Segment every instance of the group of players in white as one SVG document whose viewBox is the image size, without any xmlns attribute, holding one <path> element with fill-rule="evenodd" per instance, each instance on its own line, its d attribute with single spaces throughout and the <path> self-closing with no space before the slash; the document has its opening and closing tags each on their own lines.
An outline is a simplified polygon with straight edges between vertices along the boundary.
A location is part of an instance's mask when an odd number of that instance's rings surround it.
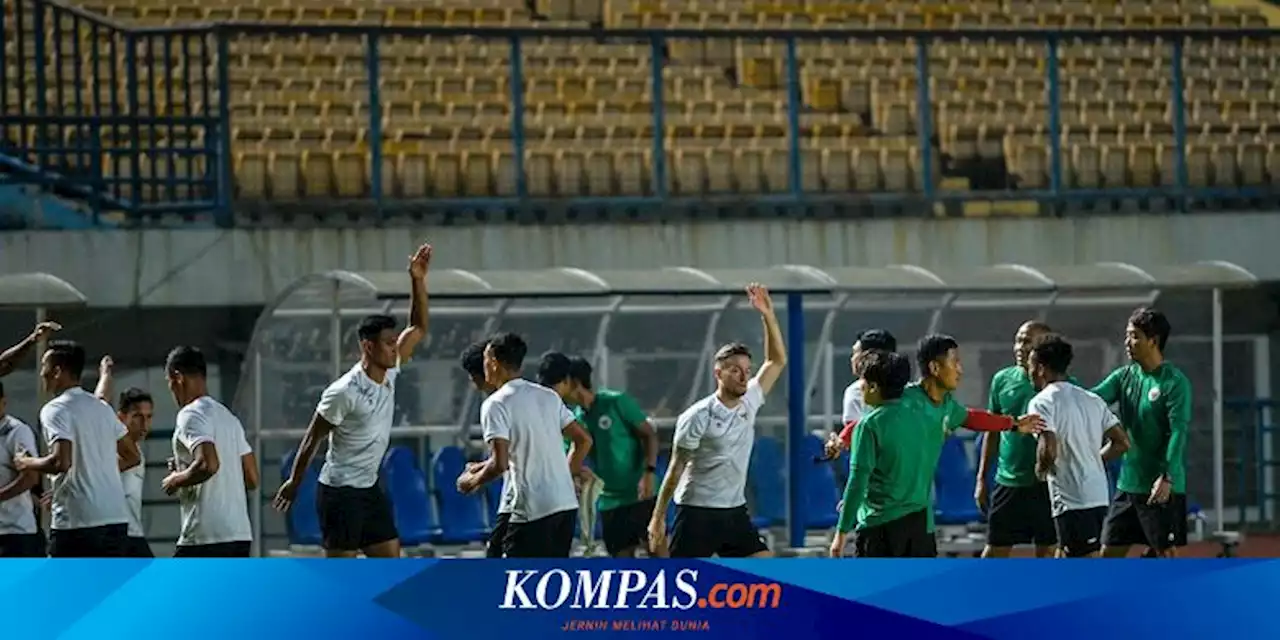
<svg viewBox="0 0 1280 640">
<path fill-rule="evenodd" d="M 944 437 L 960 426 L 987 433 L 974 497 L 989 516 L 988 558 L 1007 556 L 1014 545 L 1034 544 L 1039 556 L 1121 556 L 1138 544 L 1154 555 L 1171 556 L 1186 536 L 1184 449 L 1191 394 L 1185 377 L 1161 356 L 1170 328 L 1162 313 L 1146 308 L 1135 311 L 1125 333 L 1130 362 L 1090 391 L 1070 379 L 1071 345 L 1038 322 L 1021 326 L 1015 341 L 1015 364 L 994 377 L 989 411 L 962 408 L 952 397 L 962 374 L 957 343 L 947 336 L 926 336 L 916 351 L 921 380 L 910 383 L 911 368 L 889 333 L 869 330 L 855 343 L 850 363 L 856 380 L 845 393 L 845 430 L 828 439 L 829 460 L 851 448 L 850 471 L 830 554 L 842 557 L 850 532 L 858 557 L 936 556 L 931 489 Z M 537 383 L 521 378 L 528 347 L 520 336 L 504 332 L 473 345 L 463 354 L 461 365 L 485 399 L 480 409 L 486 459 L 467 464 L 455 486 L 467 495 L 502 479 L 499 514 L 488 543 L 488 557 L 569 557 L 582 495 L 587 486 L 604 484 L 598 503 L 606 550 L 613 556 L 702 557 L 765 557 L 773 555 L 747 513 L 747 475 L 756 435 L 755 417 L 786 366 L 786 352 L 771 298 L 764 286 L 750 285 L 745 292 L 764 322 L 764 360 L 755 372 L 749 349 L 739 342 L 722 346 L 714 356 L 715 392 L 690 406 L 677 419 L 668 471 L 657 479 L 658 440 L 652 425 L 626 393 L 592 387 L 587 361 L 554 353 L 543 355 Z M 52 399 L 39 412 L 48 455 L 38 456 L 33 429 L 5 413 L 0 386 L 0 557 L 45 555 L 57 557 L 151 556 L 142 528 L 143 441 L 149 430 L 154 404 L 142 389 L 125 390 L 113 411 L 108 402 L 112 363 L 104 357 L 96 395 L 80 388 L 86 351 L 74 342 L 50 341 L 41 363 L 40 380 Z M 328 445 L 317 488 L 317 508 L 326 556 L 398 557 L 402 555 L 391 504 L 378 475 L 392 432 L 396 378 L 428 330 L 428 273 L 433 248 L 425 243 L 408 259 L 411 290 L 409 325 L 400 332 L 391 316 L 369 316 L 359 325 L 360 362 L 325 389 L 273 506 L 282 511 L 291 509 L 321 441 Z M 182 526 L 175 557 L 247 557 L 253 540 L 245 494 L 258 486 L 258 465 L 239 420 L 206 391 L 204 356 L 193 347 L 177 347 L 167 357 L 165 372 L 179 410 L 163 491 L 180 499 Z M 0 376 L 59 326 L 44 322 L 24 341 L 0 355 Z M 1125 456 L 1115 496 L 1112 500 L 1104 460 Z M 34 501 L 47 503 L 52 515 L 47 550 Z M 35 496 L 46 473 L 53 481 L 44 498 Z M 995 487 L 983 482 L 995 457 Z M 675 501 L 675 523 L 668 530 L 668 508 Z"/>
</svg>

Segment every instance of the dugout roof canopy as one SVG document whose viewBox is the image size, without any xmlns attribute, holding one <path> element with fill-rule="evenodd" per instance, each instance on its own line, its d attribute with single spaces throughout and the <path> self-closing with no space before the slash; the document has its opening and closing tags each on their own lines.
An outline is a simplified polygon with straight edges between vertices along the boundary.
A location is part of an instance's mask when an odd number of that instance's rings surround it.
<svg viewBox="0 0 1280 640">
<path fill-rule="evenodd" d="M 87 299 L 84 294 L 68 282 L 51 274 L 34 272 L 26 273 L 0 275 L 0 307 L 11 308 L 32 308 L 85 305 Z"/>
<path fill-rule="evenodd" d="M 760 282 L 776 293 L 885 293 L 914 294 L 982 293 L 999 294 L 1103 293 L 1111 291 L 1248 288 L 1260 282 L 1256 276 L 1238 265 L 1222 261 L 1206 261 L 1187 264 L 1140 267 L 1128 263 L 1108 262 L 1084 265 L 1039 267 L 1016 264 L 934 270 L 915 265 L 822 268 L 803 265 L 784 265 L 764 268 L 716 269 L 669 267 L 659 269 L 590 271 L 571 267 L 522 270 L 484 270 L 434 269 L 430 274 L 429 288 L 432 299 L 554 298 L 641 295 L 735 295 L 751 282 Z M 277 299 L 276 308 L 320 308 L 342 306 L 347 295 L 385 300 L 407 299 L 410 285 L 404 271 L 360 272 L 337 270 L 309 275 L 290 285 Z M 70 285 L 52 278 L 70 291 L 64 295 L 80 295 Z"/>
</svg>

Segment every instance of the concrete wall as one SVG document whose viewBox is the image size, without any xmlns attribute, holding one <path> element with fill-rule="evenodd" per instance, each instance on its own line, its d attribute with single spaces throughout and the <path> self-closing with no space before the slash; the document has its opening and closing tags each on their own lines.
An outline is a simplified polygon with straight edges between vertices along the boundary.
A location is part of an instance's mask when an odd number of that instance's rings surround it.
<svg viewBox="0 0 1280 640">
<path fill-rule="evenodd" d="M 470 226 L 413 228 L 17 232 L 0 235 L 0 273 L 40 270 L 59 275 L 87 292 L 93 307 L 258 306 L 299 276 L 328 269 L 372 270 L 401 269 L 415 241 L 432 240 L 441 266 L 463 268 L 528 268 L 558 266 L 593 268 L 640 268 L 671 265 L 711 267 L 752 266 L 793 263 L 833 266 L 914 263 L 930 267 L 1017 262 L 1046 265 L 1125 260 L 1139 265 L 1228 258 L 1264 276 L 1280 278 L 1280 261 L 1275 258 L 1274 243 L 1280 236 L 1280 215 L 1266 214 L 1096 216 L 1055 219 L 931 219 L 728 222 L 554 226 Z"/>
</svg>

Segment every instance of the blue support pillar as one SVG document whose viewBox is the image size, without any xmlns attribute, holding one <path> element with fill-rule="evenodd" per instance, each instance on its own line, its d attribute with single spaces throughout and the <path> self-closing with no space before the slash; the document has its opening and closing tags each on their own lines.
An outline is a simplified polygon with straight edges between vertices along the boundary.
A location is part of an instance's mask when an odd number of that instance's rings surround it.
<svg viewBox="0 0 1280 640">
<path fill-rule="evenodd" d="M 787 298 L 787 358 L 788 435 L 787 439 L 789 511 L 788 515 L 789 545 L 794 548 L 803 547 L 806 528 L 803 506 L 805 502 L 800 479 L 805 471 L 805 465 L 813 465 L 812 460 L 805 460 L 801 445 L 806 432 L 807 412 L 806 408 L 805 321 L 802 293 L 788 293 Z"/>
</svg>

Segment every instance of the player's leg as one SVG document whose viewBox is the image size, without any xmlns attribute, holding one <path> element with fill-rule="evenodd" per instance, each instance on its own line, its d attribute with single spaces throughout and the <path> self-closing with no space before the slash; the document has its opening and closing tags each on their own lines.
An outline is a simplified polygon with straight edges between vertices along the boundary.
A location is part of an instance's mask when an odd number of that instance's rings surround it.
<svg viewBox="0 0 1280 640">
<path fill-rule="evenodd" d="M 892 557 L 892 551 L 890 545 L 890 537 L 884 525 L 879 525 L 854 530 L 854 556 L 858 558 L 881 558 Z"/>
<path fill-rule="evenodd" d="M 1108 510 L 1103 527 L 1101 555 L 1106 558 L 1125 558 L 1133 545 L 1147 545 L 1147 538 L 1137 513 L 1137 504 L 1145 501 L 1145 497 L 1117 491 Z"/>
<path fill-rule="evenodd" d="M 1033 487 L 1028 487 L 1028 514 L 1030 531 L 1035 550 L 1036 558 L 1054 558 L 1057 552 L 1058 537 L 1054 525 L 1050 496 L 1047 483 L 1041 482 Z"/>
<path fill-rule="evenodd" d="M 761 535 L 752 522 L 748 511 L 745 505 L 741 507 L 721 510 L 719 515 L 722 525 L 722 542 L 717 552 L 720 557 L 733 558 L 759 558 L 772 557 L 772 553 Z"/>
<path fill-rule="evenodd" d="M 602 529 L 602 536 L 607 553 L 612 557 L 626 558 L 635 557 L 637 550 L 647 542 L 647 525 L 655 505 L 655 498 L 649 499 L 599 512 Z"/>
<path fill-rule="evenodd" d="M 399 558 L 401 554 L 401 546 L 394 520 L 394 513 L 389 499 L 379 486 L 361 490 L 361 501 L 364 513 L 361 531 L 361 549 L 367 558 Z"/>
<path fill-rule="evenodd" d="M 1107 511 L 1106 507 L 1070 510 L 1054 518 L 1059 537 L 1059 546 L 1058 557 L 1075 558 L 1097 557 L 1101 548 L 1102 530 Z"/>
<path fill-rule="evenodd" d="M 1137 514 L 1148 547 L 1156 557 L 1167 558 L 1175 558 L 1178 554 L 1178 548 L 1186 545 L 1187 532 L 1186 501 L 1185 494 L 1172 494 L 1166 503 L 1157 505 L 1149 505 L 1144 502 L 1135 506 Z"/>
<path fill-rule="evenodd" d="M 1024 503 L 1025 499 L 1021 488 L 1005 486 L 994 482 L 989 498 L 987 542 L 982 553 L 982 558 L 1008 558 L 1013 547 L 1020 544 L 1028 544 L 1033 541 L 1029 524 L 1030 510 Z"/>
<path fill-rule="evenodd" d="M 506 558 L 569 558 L 575 531 L 577 508 L 556 513 L 528 522 L 509 522 L 504 540 L 504 554 Z"/>
<path fill-rule="evenodd" d="M 921 510 L 905 516 L 895 521 L 893 536 L 903 541 L 902 552 L 898 557 L 921 558 L 937 558 L 937 552 L 936 535 L 929 530 L 929 520 L 927 510 Z"/>
<path fill-rule="evenodd" d="M 716 516 L 717 509 L 677 505 L 675 518 L 670 537 L 668 553 L 670 558 L 708 558 L 714 555 L 720 545 L 723 533 L 717 527 L 720 520 Z"/>
<path fill-rule="evenodd" d="M 327 558 L 354 558 L 358 556 L 362 534 L 362 519 L 363 513 L 358 500 L 353 497 L 352 489 L 348 487 L 332 487 L 318 482 L 316 501 L 324 554 Z"/>
<path fill-rule="evenodd" d="M 38 534 L 12 534 L 0 535 L 0 558 L 19 558 L 44 557 L 46 553 L 46 547 L 44 537 Z"/>
</svg>

